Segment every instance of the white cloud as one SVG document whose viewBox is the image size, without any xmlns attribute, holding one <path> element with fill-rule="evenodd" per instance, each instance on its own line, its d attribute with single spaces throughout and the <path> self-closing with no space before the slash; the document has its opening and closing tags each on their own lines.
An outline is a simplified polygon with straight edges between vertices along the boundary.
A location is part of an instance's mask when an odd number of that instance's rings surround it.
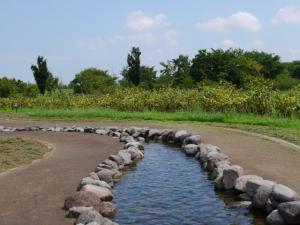
<svg viewBox="0 0 300 225">
<path fill-rule="evenodd" d="M 295 56 L 300 56 L 300 49 L 289 49 L 288 51 L 290 55 Z"/>
<path fill-rule="evenodd" d="M 170 26 L 170 24 L 166 15 L 161 13 L 156 15 L 148 14 L 140 10 L 129 13 L 125 27 L 130 30 L 135 31 L 141 31 L 152 30 L 166 27 Z"/>
<path fill-rule="evenodd" d="M 137 41 L 142 42 L 148 44 L 153 44 L 157 39 L 156 35 L 155 35 L 151 33 L 135 33 L 133 34 L 129 34 L 127 38 L 128 38 L 129 41 Z"/>
<path fill-rule="evenodd" d="M 239 44 L 238 43 L 234 41 L 229 39 L 226 39 L 221 42 L 221 46 L 225 48 L 238 48 L 239 46 Z"/>
<path fill-rule="evenodd" d="M 249 43 L 249 47 L 252 49 L 258 50 L 262 50 L 264 46 L 264 45 L 263 41 L 259 40 L 254 40 Z"/>
<path fill-rule="evenodd" d="M 260 30 L 261 29 L 261 25 L 259 20 L 252 14 L 248 12 L 238 11 L 240 12 L 235 13 L 230 16 L 226 18 L 222 17 L 218 17 L 214 19 L 210 20 L 197 22 L 195 25 L 195 28 L 201 30 L 209 30 L 222 31 L 231 29 L 236 28 L 240 28 L 255 32 Z"/>
<path fill-rule="evenodd" d="M 105 48 L 107 45 L 108 44 L 107 41 L 102 38 L 88 38 L 90 39 L 82 40 L 77 40 L 77 45 L 79 48 L 91 50 L 97 50 Z"/>
<path fill-rule="evenodd" d="M 276 24 L 285 23 L 299 23 L 300 21 L 300 8 L 296 6 L 285 6 L 287 7 L 280 8 L 276 15 L 272 21 L 272 23 Z"/>
</svg>

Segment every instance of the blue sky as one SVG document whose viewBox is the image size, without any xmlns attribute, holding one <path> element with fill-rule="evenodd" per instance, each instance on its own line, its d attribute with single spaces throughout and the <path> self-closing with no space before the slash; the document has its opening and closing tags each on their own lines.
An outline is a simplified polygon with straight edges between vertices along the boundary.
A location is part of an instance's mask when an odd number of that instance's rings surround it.
<svg viewBox="0 0 300 225">
<path fill-rule="evenodd" d="M 65 83 L 69 82 L 75 74 L 87 67 L 97 67 L 118 75 L 126 63 L 126 57 L 131 46 L 140 46 L 142 51 L 142 64 L 159 67 L 159 63 L 175 57 L 179 54 L 186 54 L 192 57 L 200 48 L 219 48 L 240 47 L 248 50 L 253 49 L 262 50 L 278 54 L 286 61 L 300 59 L 300 0 L 274 0 L 270 1 L 254 0 L 249 1 L 239 0 L 212 0 L 208 1 L 196 0 L 131 0 L 123 1 L 112 0 L 108 1 L 90 0 L 34 0 L 12 0 L 0 2 L 0 75 L 3 75 L 32 82 L 33 78 L 30 68 L 31 64 L 35 63 L 37 56 L 41 55 L 47 58 L 50 70 Z"/>
</svg>

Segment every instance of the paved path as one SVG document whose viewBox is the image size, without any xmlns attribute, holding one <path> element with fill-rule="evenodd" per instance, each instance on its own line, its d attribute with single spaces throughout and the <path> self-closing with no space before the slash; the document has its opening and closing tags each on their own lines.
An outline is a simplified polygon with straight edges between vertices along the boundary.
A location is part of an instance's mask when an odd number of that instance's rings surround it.
<svg viewBox="0 0 300 225">
<path fill-rule="evenodd" d="M 120 145 L 109 137 L 105 137 L 88 134 L 60 133 L 21 133 L 9 134 L 20 136 L 31 137 L 46 141 L 54 145 L 55 149 L 51 156 L 31 165 L 25 169 L 15 171 L 4 176 L 0 176 L 0 224 L 3 225 L 30 225 L 39 225 L 72 224 L 70 220 L 64 218 L 64 212 L 61 208 L 64 198 L 72 193 L 80 178 L 88 174 L 95 166 L 99 162 L 116 151 Z M 164 128 L 185 129 L 202 134 L 204 141 L 221 147 L 222 151 L 230 156 L 233 162 L 242 166 L 247 174 L 254 174 L 263 176 L 266 179 L 270 179 L 287 185 L 294 189 L 300 193 L 300 151 L 285 143 L 279 143 L 249 134 L 213 127 L 205 126 L 194 123 L 157 123 L 151 127 Z M 140 122 L 83 122 L 79 123 L 57 122 L 26 122 L 22 121 L 14 122 L 9 121 L 0 123 L 3 125 L 19 126 L 30 125 L 34 125 L 49 126 L 54 124 L 63 125 L 79 125 L 106 126 L 117 125 L 121 127 L 137 125 L 138 126 L 150 126 L 150 123 Z"/>
</svg>

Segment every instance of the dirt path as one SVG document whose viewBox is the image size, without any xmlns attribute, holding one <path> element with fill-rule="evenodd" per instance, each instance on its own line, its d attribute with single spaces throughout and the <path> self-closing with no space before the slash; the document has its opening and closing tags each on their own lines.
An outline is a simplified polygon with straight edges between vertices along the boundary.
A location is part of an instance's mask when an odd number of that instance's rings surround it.
<svg viewBox="0 0 300 225">
<path fill-rule="evenodd" d="M 34 132 L 18 134 L 19 133 L 8 134 L 11 136 L 20 136 L 28 138 L 32 138 L 51 143 L 56 148 L 46 158 L 38 161 L 26 167 L 11 171 L 6 174 L 0 176 L 0 225 L 50 225 L 73 224 L 71 219 L 65 219 L 65 213 L 62 209 L 65 198 L 73 193 L 80 179 L 90 173 L 97 164 L 119 149 L 121 145 L 117 141 L 113 141 L 110 137 L 105 137 L 97 135 L 61 133 L 52 133 Z"/>
<path fill-rule="evenodd" d="M 93 135 L 88 135 L 64 133 L 28 133 L 21 136 L 37 138 L 52 143 L 56 148 L 51 157 L 34 164 L 22 171 L 15 172 L 4 177 L 0 177 L 0 225 L 29 224 L 33 225 L 62 224 L 70 224 L 70 220 L 63 219 L 64 215 L 63 211 L 59 209 L 65 197 L 72 193 L 79 179 L 87 174 L 100 161 L 117 149 L 118 144 L 114 142 L 108 137 L 101 137 Z M 223 152 L 229 155 L 234 163 L 242 166 L 247 174 L 254 174 L 262 176 L 266 179 L 270 179 L 289 186 L 300 193 L 300 150 L 286 143 L 280 143 L 243 132 L 237 132 L 220 128 L 212 127 L 196 123 L 155 123 L 155 125 L 145 122 L 114 122 L 110 121 L 96 122 L 50 122 L 2 121 L 0 125 L 21 126 L 30 125 L 53 126 L 53 124 L 61 125 L 77 125 L 106 126 L 116 125 L 122 127 L 135 125 L 162 128 L 187 129 L 187 130 L 199 133 L 203 136 L 205 142 L 217 145 L 221 148 Z"/>
</svg>

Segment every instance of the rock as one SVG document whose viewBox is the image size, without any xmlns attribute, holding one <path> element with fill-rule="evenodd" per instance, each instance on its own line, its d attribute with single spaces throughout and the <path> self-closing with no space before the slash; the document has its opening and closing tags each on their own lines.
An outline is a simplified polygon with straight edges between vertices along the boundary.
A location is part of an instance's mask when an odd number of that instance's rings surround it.
<svg viewBox="0 0 300 225">
<path fill-rule="evenodd" d="M 246 192 L 248 196 L 253 197 L 256 193 L 257 189 L 262 186 L 270 187 L 272 188 L 275 184 L 275 182 L 267 180 L 248 180 L 246 184 Z"/>
<path fill-rule="evenodd" d="M 300 201 L 293 201 L 289 202 L 285 202 L 278 205 L 279 214 L 281 215 L 288 224 L 294 224 L 292 225 L 300 224 Z"/>
<path fill-rule="evenodd" d="M 255 195 L 253 197 L 253 206 L 258 209 L 265 210 L 266 210 L 266 205 L 270 195 L 272 192 L 272 186 L 260 186 L 257 190 Z"/>
<path fill-rule="evenodd" d="M 93 185 L 87 184 L 81 188 L 81 191 L 86 191 L 94 193 L 99 198 L 103 201 L 111 201 L 113 199 L 112 192 L 107 188 Z"/>
<path fill-rule="evenodd" d="M 73 208 L 69 208 L 68 213 L 68 217 L 76 218 L 80 216 L 80 214 L 84 212 L 85 211 L 95 210 L 94 209 L 93 207 L 71 207 Z"/>
<path fill-rule="evenodd" d="M 84 132 L 84 128 L 80 127 L 76 127 L 75 129 L 77 133 L 78 132 L 83 133 Z"/>
<path fill-rule="evenodd" d="M 95 129 L 91 127 L 85 127 L 84 130 L 85 133 L 94 133 L 95 131 Z"/>
<path fill-rule="evenodd" d="M 110 135 L 113 137 L 120 138 L 121 134 L 120 132 L 114 132 Z"/>
<path fill-rule="evenodd" d="M 215 146 L 208 144 L 201 144 L 199 145 L 200 155 L 200 161 L 203 162 L 207 162 L 207 158 L 208 154 L 213 152 L 217 153 L 215 152 L 220 152 L 220 149 L 216 146 Z"/>
<path fill-rule="evenodd" d="M 188 132 L 185 130 L 180 130 L 176 132 L 175 135 L 175 142 L 179 143 L 183 143 L 184 139 L 189 136 Z"/>
<path fill-rule="evenodd" d="M 195 156 L 195 159 L 198 160 L 200 159 L 200 151 L 198 151 Z"/>
<path fill-rule="evenodd" d="M 130 154 L 131 155 L 131 159 L 134 160 L 142 159 L 144 156 L 144 154 L 137 148 L 132 146 L 133 147 L 129 147 L 127 150 Z"/>
<path fill-rule="evenodd" d="M 140 150 L 144 150 L 144 146 L 139 142 L 133 141 L 135 142 L 127 142 L 129 143 L 125 144 L 124 149 L 127 149 L 131 147 L 134 147 Z"/>
<path fill-rule="evenodd" d="M 81 192 L 77 192 L 71 196 L 66 199 L 64 205 L 65 209 L 69 210 L 67 209 L 74 207 L 92 207 L 96 209 L 98 209 L 99 208 L 100 200 L 96 194 L 91 192 L 85 191 L 79 191 Z"/>
<path fill-rule="evenodd" d="M 117 225 L 119 224 L 112 221 L 107 218 L 104 218 L 104 220 L 103 225 Z"/>
<path fill-rule="evenodd" d="M 255 175 L 245 175 L 241 176 L 236 180 L 235 185 L 235 190 L 236 190 L 243 193 L 246 192 L 246 185 L 247 181 L 254 180 L 263 180 L 263 178 Z"/>
<path fill-rule="evenodd" d="M 280 184 L 275 184 L 277 185 L 274 185 L 272 193 L 272 197 L 276 202 L 281 203 L 285 202 L 294 201 L 300 200 L 300 196 L 294 191 L 288 187 Z"/>
<path fill-rule="evenodd" d="M 120 150 L 118 153 L 119 156 L 123 159 L 124 163 L 124 165 L 128 165 L 132 163 L 131 156 L 131 154 L 126 150 Z"/>
<path fill-rule="evenodd" d="M 245 193 L 241 193 L 243 194 L 239 194 L 238 197 L 243 200 L 246 201 L 251 201 L 251 198 Z"/>
<path fill-rule="evenodd" d="M 109 159 L 117 163 L 117 164 L 119 168 L 119 169 L 123 169 L 124 167 L 124 161 L 122 157 L 118 155 L 113 155 L 109 156 Z"/>
<path fill-rule="evenodd" d="M 185 145 L 183 149 L 186 154 L 187 155 L 191 156 L 195 156 L 196 154 L 199 150 L 199 149 L 198 145 L 192 144 L 187 144 L 189 145 Z"/>
<path fill-rule="evenodd" d="M 236 179 L 242 175 L 243 173 L 243 168 L 237 165 L 235 165 L 224 169 L 223 174 L 223 180 L 224 188 L 227 190 L 232 189 L 234 188 Z"/>
<path fill-rule="evenodd" d="M 98 225 L 103 224 L 104 220 L 104 219 L 97 211 L 93 210 L 91 211 L 85 211 L 82 213 L 81 214 L 78 218 L 76 222 L 78 224 L 82 223 L 83 224 L 89 224 L 93 222 L 100 224 Z"/>
<path fill-rule="evenodd" d="M 164 130 L 162 133 L 162 141 L 166 143 L 174 143 L 175 141 L 175 131 L 171 130 Z"/>
<path fill-rule="evenodd" d="M 205 169 L 208 171 L 212 172 L 216 167 L 217 163 L 221 162 L 222 161 L 227 161 L 229 164 L 229 157 L 223 153 L 217 152 L 212 152 L 214 151 L 207 153 L 207 163 Z"/>
<path fill-rule="evenodd" d="M 272 211 L 269 215 L 268 215 L 266 219 L 268 224 L 271 225 L 284 225 L 286 224 L 284 220 L 279 213 L 279 211 L 277 210 Z"/>
<path fill-rule="evenodd" d="M 87 224 L 88 225 L 102 225 L 96 222 L 92 222 Z M 103 221 L 104 221 L 104 220 L 103 219 Z M 103 224 L 103 223 L 102 222 L 102 224 Z"/>
<path fill-rule="evenodd" d="M 197 145 L 201 143 L 201 136 L 199 135 L 193 135 L 186 137 L 184 140 L 184 145 L 193 144 Z"/>
<path fill-rule="evenodd" d="M 103 164 L 111 166 L 112 168 L 118 170 L 119 168 L 118 164 L 115 162 L 109 159 L 107 159 L 102 162 Z"/>
<path fill-rule="evenodd" d="M 231 166 L 228 162 L 229 161 L 222 161 L 216 164 L 216 168 L 213 170 L 211 175 L 212 179 L 215 179 L 220 176 L 223 177 L 223 171 Z"/>
<path fill-rule="evenodd" d="M 92 185 L 98 186 L 100 187 L 104 187 L 108 189 L 111 189 L 111 186 L 106 182 L 102 180 L 95 180 L 89 177 L 86 177 L 82 179 L 79 184 L 77 189 L 78 191 L 81 190 L 82 187 L 89 184 Z"/>
<path fill-rule="evenodd" d="M 95 130 L 95 133 L 101 135 L 107 135 L 109 131 L 107 130 L 102 129 L 99 129 Z"/>
<path fill-rule="evenodd" d="M 139 137 L 136 139 L 140 142 L 145 142 L 145 138 L 143 137 Z"/>
<path fill-rule="evenodd" d="M 94 172 L 91 172 L 89 175 L 89 177 L 95 180 L 99 180 L 99 179 L 98 175 Z"/>
<path fill-rule="evenodd" d="M 99 163 L 101 164 L 98 164 L 95 170 L 95 172 L 97 172 L 103 170 L 104 169 L 111 170 L 114 168 L 110 165 L 106 165 L 108 164 Z"/>
<path fill-rule="evenodd" d="M 278 204 L 277 203 L 276 207 L 274 207 L 272 202 L 270 198 L 268 198 L 266 204 L 265 209 L 267 213 L 271 213 L 274 209 L 276 209 Z"/>
<path fill-rule="evenodd" d="M 97 174 L 99 178 L 100 181 L 104 181 L 109 184 L 113 183 L 113 171 L 105 169 L 101 170 L 97 173 Z"/>
<path fill-rule="evenodd" d="M 148 133 L 147 137 L 152 140 L 157 139 L 161 134 L 161 132 L 159 130 L 155 129 L 150 129 Z"/>
<path fill-rule="evenodd" d="M 101 202 L 99 207 L 99 211 L 102 216 L 107 217 L 113 217 L 113 215 L 117 212 L 117 208 L 115 204 L 110 202 Z"/>
</svg>

